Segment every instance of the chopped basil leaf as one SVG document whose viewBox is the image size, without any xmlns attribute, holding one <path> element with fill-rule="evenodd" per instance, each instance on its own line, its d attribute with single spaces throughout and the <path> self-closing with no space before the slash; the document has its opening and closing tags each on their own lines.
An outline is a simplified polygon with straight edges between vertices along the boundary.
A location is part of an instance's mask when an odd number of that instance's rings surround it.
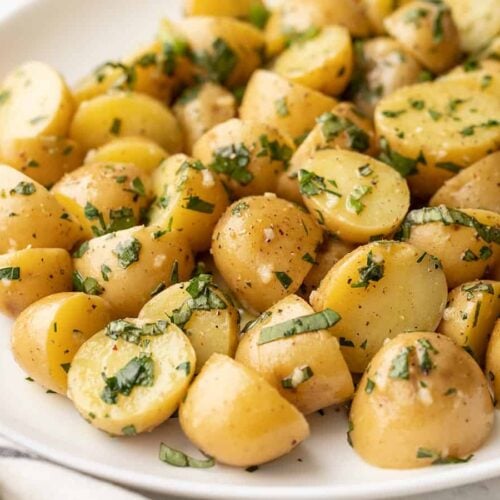
<svg viewBox="0 0 500 500">
<path fill-rule="evenodd" d="M 418 163 L 426 164 L 426 161 L 422 151 L 416 159 L 408 158 L 391 149 L 387 140 L 383 136 L 380 140 L 381 154 L 379 155 L 379 159 L 389 165 L 400 173 L 404 177 L 418 173 L 418 169 L 417 167 Z"/>
<path fill-rule="evenodd" d="M 21 272 L 20 267 L 8 267 L 4 268 L 0 268 L 0 280 L 9 280 L 11 281 L 20 279 Z"/>
<path fill-rule="evenodd" d="M 127 240 L 119 243 L 113 251 L 117 258 L 119 266 L 124 269 L 128 268 L 131 265 L 139 260 L 139 256 L 142 245 L 135 237 L 132 237 Z"/>
<path fill-rule="evenodd" d="M 475 255 L 473 251 L 467 248 L 463 254 L 462 253 L 461 260 L 468 262 L 476 261 L 480 259 L 479 258 L 477 255 Z"/>
<path fill-rule="evenodd" d="M 215 205 L 202 199 L 197 196 L 189 196 L 184 199 L 188 202 L 182 207 L 186 209 L 199 212 L 209 214 L 213 213 Z"/>
<path fill-rule="evenodd" d="M 89 277 L 84 277 L 77 271 L 73 271 L 73 287 L 75 291 L 79 291 L 91 295 L 99 295 L 103 293 L 104 289 L 98 282 L 95 278 Z"/>
<path fill-rule="evenodd" d="M 112 321 L 105 327 L 105 335 L 114 340 L 122 339 L 123 340 L 138 345 L 140 342 L 143 336 L 156 336 L 163 335 L 167 331 L 169 323 L 165 320 L 159 320 L 153 323 L 146 323 L 140 326 L 126 320 L 121 319 Z"/>
<path fill-rule="evenodd" d="M 201 460 L 193 458 L 183 452 L 170 447 L 163 443 L 160 444 L 159 459 L 163 462 L 176 467 L 208 468 L 215 466 L 215 461 L 211 456 Z"/>
<path fill-rule="evenodd" d="M 279 271 L 274 272 L 274 273 L 276 277 L 280 282 L 283 287 L 283 288 L 288 289 L 289 287 L 293 282 L 289 275 L 284 272 L 280 271 Z"/>
<path fill-rule="evenodd" d="M 384 261 L 380 258 L 374 259 L 372 250 L 367 254 L 367 265 L 362 267 L 358 268 L 359 276 L 359 281 L 350 284 L 352 288 L 368 288 L 370 281 L 376 282 L 383 278 L 384 272 Z"/>
</svg>

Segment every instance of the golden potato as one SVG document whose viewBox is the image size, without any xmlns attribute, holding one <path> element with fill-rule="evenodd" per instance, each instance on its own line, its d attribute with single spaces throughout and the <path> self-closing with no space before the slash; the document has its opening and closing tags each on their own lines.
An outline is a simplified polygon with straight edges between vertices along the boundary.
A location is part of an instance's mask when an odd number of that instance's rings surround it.
<svg viewBox="0 0 500 500">
<path fill-rule="evenodd" d="M 151 430 L 169 418 L 184 397 L 194 373 L 195 353 L 186 336 L 174 325 L 162 320 L 152 323 L 137 318 L 112 321 L 108 326 L 85 342 L 74 357 L 68 376 L 68 396 L 82 416 L 92 425 L 113 435 L 132 435 Z"/>
<path fill-rule="evenodd" d="M 217 268 L 224 280 L 241 303 L 251 311 L 263 312 L 281 299 L 296 292 L 310 269 L 316 255 L 316 248 L 322 240 L 322 231 L 315 223 L 311 215 L 302 211 L 299 207 L 272 194 L 261 196 L 247 197 L 236 202 L 228 208 L 217 224 L 213 234 L 211 251 Z"/>
<path fill-rule="evenodd" d="M 239 0 L 236 2 L 232 0 L 185 0 L 184 10 L 186 16 L 217 16 L 226 17 L 247 18 L 253 9 L 265 7 L 261 0 Z"/>
<path fill-rule="evenodd" d="M 220 179 L 205 167 L 202 163 L 182 154 L 178 154 L 171 157 L 160 165 L 153 175 L 153 182 L 156 199 L 149 212 L 149 220 L 151 224 L 182 234 L 189 242 L 193 251 L 197 252 L 207 250 L 210 246 L 212 232 L 217 222 L 229 204 L 228 195 Z"/>
<path fill-rule="evenodd" d="M 186 399 L 180 406 L 179 415 L 181 427 L 189 439 L 205 453 L 215 458 L 218 462 L 241 467 L 256 465 L 275 459 L 289 452 L 309 435 L 309 425 L 300 412 L 283 398 L 276 390 L 254 371 L 223 355 L 213 354 L 189 389 Z"/>
<path fill-rule="evenodd" d="M 493 328 L 487 347 L 485 368 L 486 374 L 492 387 L 495 399 L 495 405 L 500 401 L 500 387 L 499 383 L 500 377 L 500 359 L 499 350 L 500 346 L 499 342 L 500 338 L 500 320 L 497 320 Z"/>
<path fill-rule="evenodd" d="M 0 194 L 2 198 L 0 205 L 0 253 L 10 252 L 23 249 L 29 246 L 35 248 L 63 248 L 69 250 L 79 241 L 83 239 L 83 232 L 81 228 L 46 189 L 35 181 L 15 169 L 5 165 L 0 165 Z"/>
<path fill-rule="evenodd" d="M 99 297 L 86 295 L 82 293 L 67 292 L 49 295 L 32 304 L 20 314 L 13 326 L 11 339 L 12 350 L 15 360 L 26 373 L 38 383 L 46 388 L 66 396 L 67 384 L 67 374 L 76 353 L 83 343 L 106 325 L 111 319 L 111 309 L 107 302 Z"/>
<path fill-rule="evenodd" d="M 286 170 L 293 151 L 293 144 L 276 130 L 262 123 L 232 119 L 224 123 L 217 125 L 199 139 L 193 147 L 193 156 L 199 159 L 213 171 L 219 174 L 235 198 L 252 195 L 257 195 L 275 191 L 279 176 Z"/>
<path fill-rule="evenodd" d="M 183 146 L 183 139 L 179 126 L 175 117 L 168 108 L 156 100 L 146 95 L 133 92 L 121 92 L 117 91 L 82 102 L 76 112 L 70 127 L 70 137 L 78 142 L 86 150 L 97 148 L 118 137 L 138 136 L 149 138 L 171 153 L 179 152 Z"/>
<path fill-rule="evenodd" d="M 177 282 L 187 280 L 194 267 L 192 252 L 185 238 L 177 232 L 168 232 L 156 226 L 144 227 L 138 226 L 93 239 L 80 248 L 74 259 L 74 286 L 77 290 L 101 296 L 109 302 L 118 317 L 135 316 L 143 306 L 157 291 Z"/>
<path fill-rule="evenodd" d="M 341 349 L 351 371 L 361 374 L 387 338 L 392 338 L 402 331 L 432 331 L 437 328 L 447 301 L 447 287 L 443 270 L 432 256 L 406 243 L 386 241 L 378 241 L 359 247 L 348 254 L 335 264 L 323 279 L 318 289 L 311 293 L 310 302 L 316 312 L 329 308 L 339 313 L 342 320 L 330 330 L 340 341 Z"/>
<path fill-rule="evenodd" d="M 489 269 L 493 269 L 500 257 L 500 240 L 498 234 L 500 226 L 500 215 L 494 212 L 476 209 L 466 209 L 458 210 L 441 206 L 435 207 L 425 207 L 421 209 L 411 211 L 405 219 L 400 232 L 400 237 L 418 248 L 438 258 L 442 265 L 450 289 L 461 284 L 481 278 Z"/>
<path fill-rule="evenodd" d="M 361 4 L 364 9 L 370 23 L 373 32 L 378 35 L 382 35 L 386 33 L 384 25 L 384 19 L 390 15 L 395 9 L 411 0 L 361 0 Z"/>
<path fill-rule="evenodd" d="M 247 86 L 239 112 L 241 120 L 246 121 L 261 122 L 280 131 L 280 132 L 299 143 L 314 126 L 316 118 L 323 113 L 331 110 L 337 102 L 333 98 L 299 84 L 291 82 L 274 73 L 264 70 L 258 70 L 252 76 Z"/>
<path fill-rule="evenodd" d="M 175 284 L 155 296 L 144 305 L 139 314 L 139 318 L 153 320 L 168 319 L 186 333 L 195 351 L 197 360 L 195 372 L 198 372 L 214 352 L 233 357 L 239 340 L 239 313 L 230 300 L 212 281 L 212 276 L 208 274 L 200 274 L 188 282 Z"/>
<path fill-rule="evenodd" d="M 40 183 L 48 189 L 66 173 L 74 170 L 83 163 L 83 151 L 75 141 L 56 136 L 40 136 L 28 138 L 11 138 L 3 142 L 0 155 L 3 161 L 10 166 L 19 170 L 26 175 Z"/>
<path fill-rule="evenodd" d="M 351 407 L 349 436 L 354 448 L 364 460 L 379 467 L 401 469 L 422 467 L 436 464 L 459 463 L 470 459 L 472 453 L 482 445 L 492 430 L 494 418 L 493 406 L 485 378 L 476 362 L 466 352 L 445 336 L 426 332 L 401 333 L 382 347 L 373 359 L 359 385 Z"/>
<path fill-rule="evenodd" d="M 96 149 L 89 151 L 85 158 L 85 164 L 102 163 L 131 163 L 140 169 L 145 173 L 152 173 L 163 161 L 169 157 L 169 153 L 164 149 L 153 141 L 143 137 L 124 137 L 115 139 L 104 145 Z"/>
<path fill-rule="evenodd" d="M 340 318 L 333 310 L 327 310 L 317 313 L 302 299 L 293 294 L 278 302 L 264 313 L 244 334 L 237 349 L 235 360 L 257 371 L 291 403 L 303 413 L 308 414 L 330 405 L 344 402 L 352 397 L 354 390 L 351 374 L 341 353 L 338 341 L 326 328 L 333 326 Z"/>
<path fill-rule="evenodd" d="M 488 341 L 496 321 L 500 314 L 500 282 L 494 281 L 473 281 L 452 289 L 449 295 L 447 306 L 443 314 L 443 318 L 437 331 L 451 338 L 475 357 L 478 363 L 483 366 Z"/>
<path fill-rule="evenodd" d="M 193 146 L 200 137 L 217 125 L 227 121 L 236 116 L 236 100 L 233 94 L 221 86 L 210 82 L 207 82 L 199 86 L 188 88 L 180 97 L 173 108 L 174 113 L 183 132 L 186 151 L 191 154 Z"/>
<path fill-rule="evenodd" d="M 345 150 L 327 150 L 318 151 L 304 163 L 298 175 L 299 187 L 304 203 L 312 214 L 316 214 L 318 222 L 328 230 L 342 239 L 355 243 L 366 243 L 373 238 L 391 234 L 398 228 L 405 216 L 410 204 L 410 194 L 406 181 L 396 171 L 385 164 L 365 155 Z"/>
<path fill-rule="evenodd" d="M 51 191 L 56 199 L 83 228 L 86 239 L 128 228 L 139 224 L 152 196 L 149 179 L 141 169 L 131 164 L 107 163 L 97 163 L 83 166 L 63 177 L 59 182 L 55 184 Z"/>
<path fill-rule="evenodd" d="M 460 40 L 458 31 L 448 6 L 443 2 L 436 3 L 419 0 L 407 4 L 401 7 L 383 21 L 388 33 L 397 40 L 422 64 L 434 73 L 443 73 L 455 65 L 460 60 Z"/>
<path fill-rule="evenodd" d="M 434 194 L 429 203 L 432 206 L 444 205 L 453 208 L 478 208 L 500 213 L 500 151 L 487 156 L 470 166 L 460 171 L 457 175 L 446 181 L 440 189 Z"/>
<path fill-rule="evenodd" d="M 69 253 L 63 249 L 26 248 L 26 249 L 0 255 L 0 311 L 9 316 L 16 317 L 27 307 L 34 302 L 46 296 L 60 292 L 72 291 L 72 262 Z"/>
</svg>

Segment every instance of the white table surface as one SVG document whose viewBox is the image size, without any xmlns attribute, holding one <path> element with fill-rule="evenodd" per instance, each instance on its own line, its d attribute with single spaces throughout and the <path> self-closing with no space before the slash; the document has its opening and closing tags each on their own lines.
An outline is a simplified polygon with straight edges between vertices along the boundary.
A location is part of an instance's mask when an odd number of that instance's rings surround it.
<svg viewBox="0 0 500 500">
<path fill-rule="evenodd" d="M 425 498 L 425 500 L 498 500 L 500 497 L 500 478 L 467 486 L 444 491 L 438 493 L 407 497 L 402 497 L 398 500 L 415 500 L 419 498 Z M 0 20 L 11 12 L 29 1 L 30 0 L 0 0 Z M 154 495 L 144 492 L 140 492 L 150 498 L 156 500 L 181 500 L 176 498 L 159 495 Z M 102 0 L 105 1 L 112 1 L 110 0 Z"/>
</svg>

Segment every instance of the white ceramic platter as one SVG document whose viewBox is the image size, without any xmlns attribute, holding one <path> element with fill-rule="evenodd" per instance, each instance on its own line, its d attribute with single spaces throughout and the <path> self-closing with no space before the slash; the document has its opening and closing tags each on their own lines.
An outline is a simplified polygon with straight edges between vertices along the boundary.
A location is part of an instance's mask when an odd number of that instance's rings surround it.
<svg viewBox="0 0 500 500">
<path fill-rule="evenodd" d="M 312 436 L 290 455 L 251 473 L 218 465 L 212 469 L 202 470 L 175 468 L 162 463 L 157 458 L 160 441 L 189 452 L 194 452 L 182 435 L 176 419 L 172 419 L 148 435 L 131 438 L 111 438 L 88 425 L 64 398 L 46 392 L 27 380 L 12 358 L 9 348 L 10 321 L 0 317 L 0 433 L 57 462 L 94 475 L 139 488 L 195 498 L 285 499 L 368 498 L 383 498 L 414 493 L 422 493 L 478 481 L 500 475 L 500 435 L 498 428 L 487 444 L 466 464 L 433 467 L 411 471 L 386 471 L 371 467 L 361 461 L 346 442 L 346 418 L 344 412 L 327 409 L 324 416 L 315 415 L 311 418 Z M 54 65 L 72 82 L 102 61 L 117 57 L 152 37 L 161 16 L 179 17 L 181 2 L 174 0 L 36 0 L 0 22 L 0 77 L 17 64 L 30 59 L 38 59 Z"/>
</svg>

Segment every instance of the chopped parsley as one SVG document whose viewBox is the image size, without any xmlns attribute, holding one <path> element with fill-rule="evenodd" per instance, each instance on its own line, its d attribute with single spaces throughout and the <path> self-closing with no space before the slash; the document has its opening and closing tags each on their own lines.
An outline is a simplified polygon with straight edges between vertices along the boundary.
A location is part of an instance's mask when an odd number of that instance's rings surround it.
<svg viewBox="0 0 500 500">
<path fill-rule="evenodd" d="M 381 258 L 374 258 L 372 250 L 370 250 L 367 256 L 367 265 L 359 268 L 358 271 L 360 280 L 350 285 L 353 288 L 368 288 L 370 281 L 376 282 L 383 278 L 384 272 L 384 260 Z"/>
<path fill-rule="evenodd" d="M 363 210 L 365 208 L 365 204 L 361 200 L 363 197 L 372 192 L 373 188 L 370 186 L 356 185 L 346 200 L 346 209 L 351 212 L 359 215 Z"/>
<path fill-rule="evenodd" d="M 142 245 L 135 237 L 132 237 L 127 240 L 119 243 L 113 251 L 117 258 L 119 266 L 124 269 L 128 268 L 131 265 L 139 260 L 139 256 Z"/>
<path fill-rule="evenodd" d="M 342 133 L 346 133 L 348 141 L 347 146 L 355 151 L 362 152 L 366 151 L 370 145 L 370 139 L 367 133 L 353 122 L 347 118 L 336 115 L 330 112 L 325 112 L 316 120 L 321 126 L 321 131 L 326 141 L 331 141 L 338 137 Z"/>
<path fill-rule="evenodd" d="M 225 83 L 238 63 L 238 57 L 226 41 L 221 38 L 217 38 L 213 43 L 211 52 L 207 51 L 193 54 L 193 59 L 196 64 L 205 70 L 208 79 L 219 83 Z"/>
<path fill-rule="evenodd" d="M 226 175 L 237 182 L 242 185 L 247 185 L 253 180 L 254 176 L 247 168 L 250 163 L 251 153 L 244 144 L 241 143 L 237 145 L 235 144 L 219 148 L 214 153 L 213 161 L 208 167 L 218 173 Z"/>
<path fill-rule="evenodd" d="M 182 207 L 188 210 L 209 214 L 213 213 L 215 205 L 202 199 L 197 196 L 189 196 L 185 198 L 186 204 Z"/>
<path fill-rule="evenodd" d="M 208 457 L 205 459 L 196 459 L 179 450 L 170 447 L 161 442 L 159 454 L 159 459 L 163 462 L 176 467 L 208 468 L 215 466 L 215 461 L 212 457 Z"/>
<path fill-rule="evenodd" d="M 383 136 L 380 140 L 381 154 L 379 155 L 379 159 L 393 168 L 397 171 L 404 177 L 418 173 L 418 169 L 417 166 L 419 163 L 426 164 L 426 161 L 422 151 L 416 159 L 412 159 L 404 156 L 391 149 L 387 140 Z"/>
<path fill-rule="evenodd" d="M 341 197 L 341 194 L 331 189 L 327 188 L 326 183 L 327 182 L 334 187 L 338 186 L 334 180 L 328 180 L 325 182 L 324 178 L 318 175 L 313 172 L 301 169 L 298 176 L 300 193 L 306 197 L 310 197 L 318 195 L 322 193 L 328 193 L 337 197 Z"/>
<path fill-rule="evenodd" d="M 286 273 L 282 271 L 276 271 L 274 273 L 276 277 L 280 282 L 282 286 L 284 289 L 288 289 L 293 282 L 292 278 Z"/>
<path fill-rule="evenodd" d="M 18 194 L 22 195 L 27 196 L 34 194 L 36 191 L 35 183 L 23 181 L 20 181 L 14 188 L 10 190 L 10 194 Z"/>
<path fill-rule="evenodd" d="M 0 280 L 7 280 L 11 281 L 16 280 L 20 280 L 21 272 L 20 267 L 6 267 L 4 268 L 0 268 Z"/>
<path fill-rule="evenodd" d="M 418 345 L 417 348 L 417 357 L 419 362 L 419 366 L 421 371 L 424 375 L 428 375 L 434 366 L 430 354 L 438 354 L 438 352 L 432 345 L 430 341 L 424 338 L 422 338 L 417 340 Z"/>
<path fill-rule="evenodd" d="M 409 380 L 409 356 L 412 349 L 411 347 L 404 347 L 398 355 L 392 361 L 389 373 L 389 377 L 394 379 L 398 379 Z"/>
<path fill-rule="evenodd" d="M 249 207 L 248 203 L 244 201 L 241 201 L 235 204 L 231 210 L 232 215 L 239 217 L 241 217 L 242 213 L 249 208 Z"/>
<path fill-rule="evenodd" d="M 282 161 L 285 165 L 286 168 L 293 154 L 293 150 L 289 146 L 285 144 L 280 144 L 277 140 L 269 141 L 268 135 L 262 135 L 259 137 L 259 141 L 262 148 L 257 154 L 257 157 L 267 156 L 273 161 Z"/>
<path fill-rule="evenodd" d="M 83 277 L 79 271 L 74 271 L 72 276 L 73 284 L 73 289 L 76 291 L 83 292 L 90 295 L 100 295 L 103 293 L 104 289 L 95 278 L 89 277 Z"/>
</svg>

